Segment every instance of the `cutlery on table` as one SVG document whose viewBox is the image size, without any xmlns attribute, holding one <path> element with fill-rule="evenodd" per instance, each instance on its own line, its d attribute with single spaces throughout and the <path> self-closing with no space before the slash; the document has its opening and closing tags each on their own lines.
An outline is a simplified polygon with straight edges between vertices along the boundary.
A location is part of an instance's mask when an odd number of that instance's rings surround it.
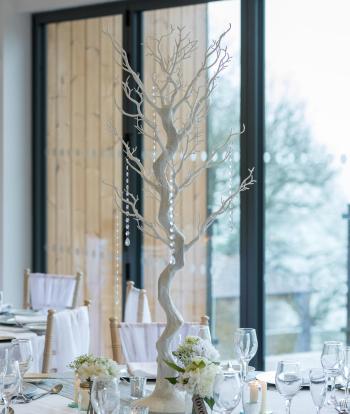
<svg viewBox="0 0 350 414">
<path fill-rule="evenodd" d="M 349 409 L 347 401 L 345 399 L 341 399 L 343 400 L 340 400 L 338 405 L 335 407 L 338 412 L 343 414 L 347 414 L 349 413 L 348 409 Z"/>
<path fill-rule="evenodd" d="M 43 397 L 47 395 L 58 394 L 60 393 L 63 387 L 63 385 L 62 384 L 58 384 L 54 386 L 50 389 L 50 390 L 44 393 L 42 393 L 38 395 L 35 395 L 27 402 L 34 401 Z"/>
</svg>

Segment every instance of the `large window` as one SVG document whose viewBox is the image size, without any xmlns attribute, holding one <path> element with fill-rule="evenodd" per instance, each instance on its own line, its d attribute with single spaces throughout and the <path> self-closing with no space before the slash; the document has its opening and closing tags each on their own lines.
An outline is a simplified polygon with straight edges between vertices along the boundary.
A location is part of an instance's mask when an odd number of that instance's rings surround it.
<svg viewBox="0 0 350 414">
<path fill-rule="evenodd" d="M 347 323 L 347 221 L 343 217 L 349 201 L 350 155 L 350 135 L 348 98 L 350 91 L 350 58 L 345 51 L 350 40 L 350 31 L 346 18 L 350 11 L 350 3 L 345 0 L 338 0 L 332 4 L 315 0 L 267 0 L 266 5 L 266 151 L 265 155 L 266 171 L 266 328 L 268 367 L 273 368 L 282 354 L 293 354 L 307 366 L 319 363 L 319 354 L 323 341 L 332 339 L 346 341 Z"/>
<path fill-rule="evenodd" d="M 116 222 L 111 189 L 104 182 L 121 185 L 123 178 L 123 155 L 110 130 L 128 138 L 143 156 L 145 168 L 152 170 L 153 144 L 144 139 L 143 149 L 131 121 L 123 120 L 113 104 L 113 99 L 124 105 L 121 93 L 121 74 L 112 54 L 111 46 L 102 29 L 109 31 L 125 46 L 134 68 L 143 76 L 148 90 L 152 92 L 152 78 L 157 71 L 144 46 L 173 27 L 184 27 L 199 43 L 194 59 L 185 63 L 183 69 L 184 80 L 190 78 L 210 41 L 231 24 L 226 43 L 233 60 L 217 85 L 207 115 L 197 127 L 201 143 L 200 152 L 190 157 L 186 165 L 187 170 L 193 167 L 232 130 L 240 131 L 244 123 L 246 132 L 234 142 L 231 165 L 226 161 L 204 175 L 186 190 L 175 211 L 176 220 L 190 238 L 198 221 L 214 208 L 231 185 L 230 166 L 234 170 L 235 186 L 255 166 L 255 187 L 235 201 L 233 213 L 219 218 L 208 233 L 187 256 L 185 269 L 177 275 L 173 290 L 174 300 L 186 319 L 194 321 L 207 312 L 211 317 L 213 337 L 224 359 L 232 357 L 232 335 L 238 325 L 258 328 L 259 342 L 258 367 L 263 368 L 265 356 L 268 368 L 274 368 L 276 361 L 286 354 L 297 354 L 301 361 L 315 365 L 323 341 L 330 338 L 346 340 L 350 337 L 347 250 L 349 218 L 346 214 L 350 200 L 350 153 L 347 97 L 350 92 L 350 60 L 345 52 L 350 41 L 350 30 L 345 19 L 350 11 L 349 0 L 336 0 L 335 6 L 316 0 L 261 0 L 183 1 L 180 8 L 175 1 L 154 0 L 150 2 L 134 2 L 130 11 L 126 2 L 113 2 L 69 11 L 46 13 L 35 17 L 35 57 L 34 209 L 35 221 L 34 270 L 68 273 L 81 269 L 86 272 L 85 295 L 92 295 L 97 330 L 96 347 L 101 350 L 109 345 L 103 340 L 108 316 L 113 312 L 121 317 L 121 305 L 115 306 L 115 234 Z M 135 236 L 132 229 L 132 244 L 123 248 L 120 278 L 134 280 L 148 289 L 153 319 L 162 320 L 164 316 L 157 302 L 157 279 L 169 255 L 161 245 L 147 237 Z M 136 175 L 130 172 L 130 190 L 141 193 L 143 211 L 148 218 L 156 215 L 157 202 L 144 191 Z"/>
</svg>

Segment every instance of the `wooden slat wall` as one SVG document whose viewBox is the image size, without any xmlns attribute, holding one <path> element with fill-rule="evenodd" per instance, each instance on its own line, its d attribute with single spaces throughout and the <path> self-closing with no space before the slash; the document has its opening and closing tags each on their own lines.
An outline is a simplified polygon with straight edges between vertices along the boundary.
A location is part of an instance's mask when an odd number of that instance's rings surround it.
<svg viewBox="0 0 350 414">
<path fill-rule="evenodd" d="M 85 274 L 84 297 L 92 299 L 92 349 L 96 354 L 110 354 L 110 341 L 108 325 L 108 317 L 114 314 L 120 315 L 120 305 L 115 307 L 113 293 L 114 268 L 113 264 L 114 232 L 113 193 L 111 187 L 103 183 L 120 184 L 121 176 L 121 150 L 109 128 L 111 124 L 120 134 L 122 123 L 120 114 L 115 110 L 114 100 L 121 100 L 120 70 L 113 58 L 111 42 L 102 30 L 111 31 L 120 43 L 122 39 L 122 16 L 108 17 L 51 24 L 47 26 L 48 40 L 48 91 L 47 168 L 48 172 L 47 197 L 48 218 L 47 233 L 48 272 L 53 273 L 71 274 L 81 269 Z"/>
<path fill-rule="evenodd" d="M 145 42 L 152 44 L 152 38 L 156 38 L 170 31 L 170 26 L 177 27 L 185 26 L 190 33 L 192 38 L 199 40 L 199 46 L 194 58 L 184 63 L 184 79 L 191 79 L 196 69 L 200 65 L 207 42 L 206 14 L 207 10 L 206 5 L 198 5 L 146 12 L 144 16 L 144 32 Z M 173 297 L 186 321 L 194 321 L 199 320 L 200 316 L 206 313 L 206 295 L 207 277 L 206 267 L 207 257 L 206 240 L 202 239 L 185 257 L 185 269 L 177 274 L 173 286 Z M 186 236 L 192 238 L 194 229 L 198 227 L 198 219 L 203 220 L 206 214 L 206 175 L 204 174 L 196 182 L 183 193 L 176 206 L 176 222 L 184 231 Z M 148 293 L 153 319 L 158 321 L 164 319 L 163 313 L 157 301 L 157 281 L 160 273 L 166 264 L 169 256 L 168 250 L 160 243 L 147 236 L 144 236 L 144 273 L 145 287 Z M 146 87 L 151 93 L 152 85 L 152 75 L 157 72 L 157 68 L 149 55 L 144 56 L 144 68 Z M 144 209 L 145 215 L 149 218 L 154 218 L 158 210 L 158 203 L 149 197 L 146 192 L 145 196 Z M 152 168 L 152 141 L 144 140 L 145 154 L 145 166 L 149 172 Z M 198 160 L 187 162 L 178 180 L 183 179 L 191 168 L 195 167 Z M 205 138 L 206 128 L 204 120 L 200 126 L 201 139 Z M 146 115 L 152 120 L 152 110 L 145 104 Z M 206 148 L 205 142 L 203 143 L 203 152 Z"/>
<path fill-rule="evenodd" d="M 81 270 L 85 273 L 84 296 L 92 299 L 93 352 L 106 354 L 110 352 L 108 317 L 113 314 L 120 316 L 120 305 L 113 304 L 113 274 L 114 222 L 112 190 L 102 182 L 120 184 L 122 170 L 120 144 L 115 144 L 115 139 L 108 127 L 109 123 L 121 134 L 122 122 L 121 117 L 114 105 L 114 100 L 121 102 L 120 82 L 121 76 L 119 67 L 114 60 L 110 41 L 101 31 L 106 30 L 112 31 L 115 38 L 121 42 L 122 28 L 120 16 L 99 18 L 66 22 L 48 25 L 48 122 L 47 139 L 48 197 L 47 201 L 48 217 L 47 236 L 48 272 L 69 273 Z M 177 275 L 173 288 L 174 298 L 186 320 L 198 320 L 206 311 L 206 241 L 202 240 L 186 255 L 186 268 Z M 206 44 L 206 5 L 199 5 L 144 13 L 145 38 L 158 36 L 168 31 L 171 26 L 185 26 L 192 36 L 201 42 L 194 59 L 184 64 L 184 77 L 190 78 L 201 61 Z M 169 250 L 145 235 L 144 240 L 144 261 L 145 283 L 154 320 L 160 321 L 164 319 L 163 313 L 157 301 L 157 286 L 158 276 L 166 264 L 169 256 Z M 186 190 L 176 206 L 176 220 L 190 239 L 200 217 L 203 221 L 206 213 L 206 177 L 204 175 Z M 159 205 L 147 192 L 144 196 L 144 209 L 147 217 L 156 217 Z M 144 56 L 146 86 L 151 90 L 152 75 L 157 70 L 149 56 Z M 145 165 L 148 170 L 152 169 L 152 141 L 144 140 Z M 182 179 L 186 174 L 186 169 L 194 168 L 197 161 L 191 161 L 182 174 Z M 203 121 L 199 128 L 204 138 L 206 125 Z M 152 117 L 150 110 L 145 104 L 146 115 Z"/>
</svg>

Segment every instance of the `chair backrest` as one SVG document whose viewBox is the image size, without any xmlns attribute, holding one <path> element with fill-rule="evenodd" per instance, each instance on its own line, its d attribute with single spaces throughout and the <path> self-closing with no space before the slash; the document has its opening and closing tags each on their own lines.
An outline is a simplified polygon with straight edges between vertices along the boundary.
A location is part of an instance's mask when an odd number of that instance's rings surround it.
<svg viewBox="0 0 350 414">
<path fill-rule="evenodd" d="M 142 323 L 148 323 L 152 322 L 150 309 L 145 289 L 139 289 L 135 287 L 133 281 L 128 281 L 127 285 L 124 316 L 124 322 L 133 323 L 137 322 Z"/>
<path fill-rule="evenodd" d="M 140 362 L 152 362 L 156 361 L 157 353 L 155 345 L 159 337 L 165 328 L 166 323 L 118 323 L 117 318 L 113 317 L 110 320 L 110 325 L 112 346 L 113 358 L 117 363 Z M 204 326 L 209 329 L 209 316 L 203 316 L 200 322 L 189 323 L 187 322 L 181 327 L 180 334 L 173 342 L 174 350 L 182 340 L 189 334 L 193 335 L 197 334 L 196 330 Z"/>
<path fill-rule="evenodd" d="M 78 356 L 89 353 L 90 339 L 89 312 L 88 310 L 90 302 L 85 300 L 85 305 L 74 309 L 68 309 L 58 312 L 52 309 L 48 310 L 47 324 L 42 371 L 43 373 L 54 372 L 64 372 L 68 370 L 68 364 L 74 360 Z"/>
<path fill-rule="evenodd" d="M 23 304 L 25 309 L 31 308 L 35 310 L 45 309 L 46 310 L 51 309 L 62 310 L 76 307 L 79 293 L 79 290 L 83 276 L 83 272 L 77 272 L 76 275 L 61 275 L 53 274 L 31 273 L 30 269 L 26 269 L 24 273 L 24 297 Z"/>
</svg>

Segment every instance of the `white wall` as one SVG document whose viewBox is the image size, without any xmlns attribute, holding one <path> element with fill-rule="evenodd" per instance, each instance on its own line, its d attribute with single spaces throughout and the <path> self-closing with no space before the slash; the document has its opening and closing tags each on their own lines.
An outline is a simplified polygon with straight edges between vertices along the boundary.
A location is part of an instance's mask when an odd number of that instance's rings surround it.
<svg viewBox="0 0 350 414">
<path fill-rule="evenodd" d="M 105 0 L 0 0 L 0 287 L 4 292 L 4 298 L 6 302 L 12 302 L 17 306 L 22 303 L 23 269 L 31 265 L 31 230 L 32 217 L 31 204 L 31 111 L 31 13 L 57 9 L 105 2 Z"/>
</svg>

